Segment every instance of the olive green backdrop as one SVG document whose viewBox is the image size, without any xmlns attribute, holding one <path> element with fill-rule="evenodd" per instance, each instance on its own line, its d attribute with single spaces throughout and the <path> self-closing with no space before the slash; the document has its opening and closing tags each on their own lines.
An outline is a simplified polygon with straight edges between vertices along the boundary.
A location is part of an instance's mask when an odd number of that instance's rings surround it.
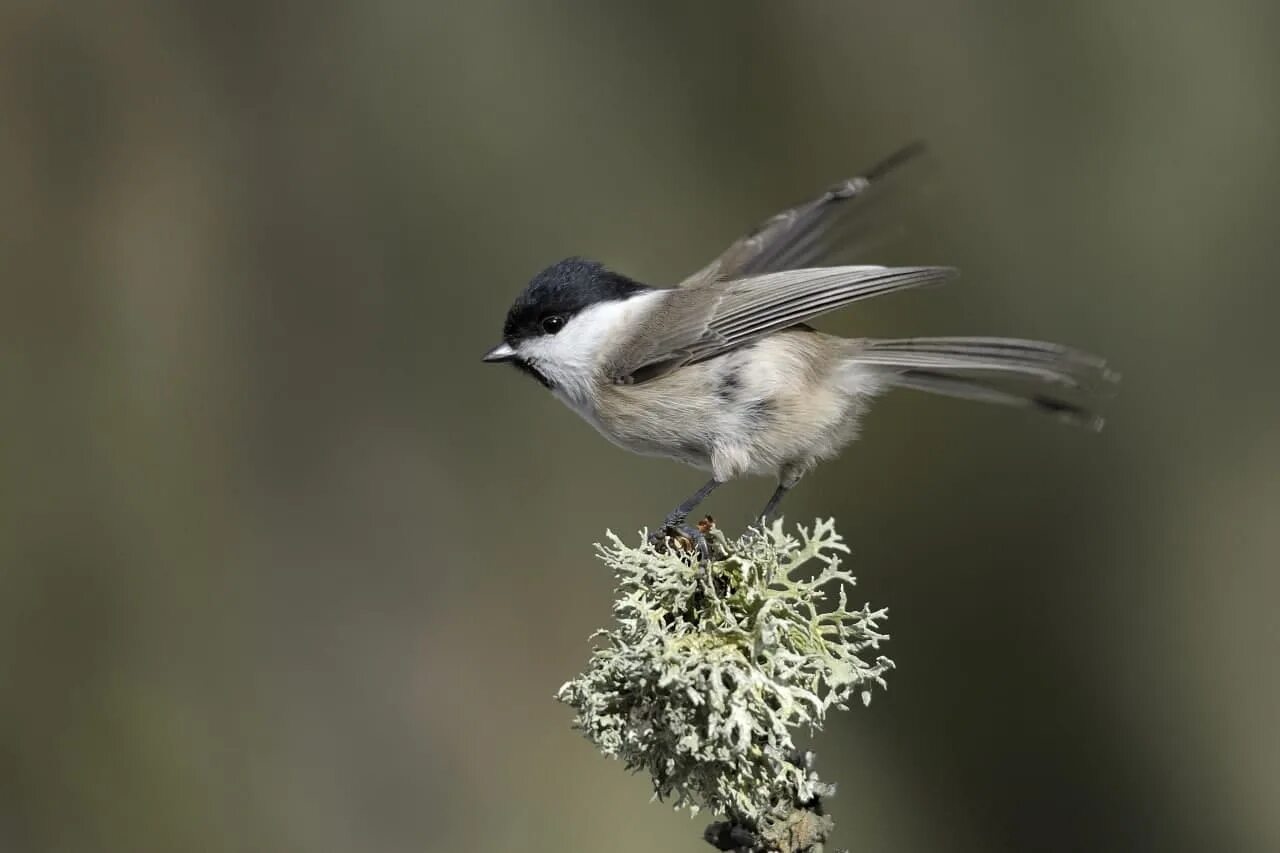
<svg viewBox="0 0 1280 853">
<path fill-rule="evenodd" d="M 820 322 L 840 334 L 1004 334 L 1061 340 L 1108 355 L 1125 377 L 1102 435 L 1079 433 L 1027 414 L 902 393 L 878 405 L 859 444 L 805 481 L 788 504 L 790 518 L 838 517 L 867 600 L 889 607 L 895 674 L 870 708 L 839 715 L 817 742 L 843 846 L 875 851 L 1274 850 L 1280 847 L 1280 617 L 1280 383 L 1276 382 L 1280 158 L 1280 6 L 1265 2 L 460 4 L 394 2 L 6 2 L 0 14 L 0 849 L 7 851 L 702 851 L 701 825 L 648 800 L 647 782 L 598 757 L 551 694 L 586 661 L 588 632 L 608 620 L 611 584 L 590 546 L 608 528 L 628 533 L 658 520 L 702 475 L 620 452 L 517 372 L 480 364 L 511 298 L 542 265 L 581 252 L 653 283 L 673 283 L 759 219 L 921 137 L 936 155 L 885 260 L 959 265 L 956 286 L 884 300 Z M 773 486 L 758 479 L 723 489 L 708 509 L 738 528 Z"/>
</svg>

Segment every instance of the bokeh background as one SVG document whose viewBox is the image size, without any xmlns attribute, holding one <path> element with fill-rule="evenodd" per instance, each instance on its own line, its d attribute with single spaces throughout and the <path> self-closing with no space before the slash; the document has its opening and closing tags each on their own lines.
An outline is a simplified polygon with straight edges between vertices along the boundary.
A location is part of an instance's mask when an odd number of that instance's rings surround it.
<svg viewBox="0 0 1280 853">
<path fill-rule="evenodd" d="M 931 142 L 935 162 L 885 260 L 959 265 L 958 285 L 869 304 L 819 323 L 842 334 L 1012 334 L 1066 341 L 1108 355 L 1125 377 L 1102 435 L 1079 433 L 1027 414 L 903 393 L 879 404 L 859 445 L 806 480 L 787 504 L 793 521 L 834 514 L 852 545 L 863 596 L 889 609 L 897 671 L 870 708 L 839 715 L 816 742 L 842 846 L 875 851 L 1280 850 L 1280 392 L 1276 336 L 1280 158 L 1280 6 L 1269 2 L 454 4 L 370 2 L 5 2 L 0 13 L 0 461 L 0 851 L 700 851 L 702 824 L 648 801 L 647 782 L 598 757 L 551 695 L 586 662 L 588 633 L 608 620 L 612 583 L 590 548 L 608 527 L 628 534 L 659 519 L 702 475 L 614 449 L 528 379 L 480 363 L 514 294 L 543 264 L 580 252 L 655 284 L 676 281 L 757 221 L 919 137 Z M 741 526 L 773 487 L 759 479 L 721 490 L 708 507 L 727 526 Z"/>
</svg>

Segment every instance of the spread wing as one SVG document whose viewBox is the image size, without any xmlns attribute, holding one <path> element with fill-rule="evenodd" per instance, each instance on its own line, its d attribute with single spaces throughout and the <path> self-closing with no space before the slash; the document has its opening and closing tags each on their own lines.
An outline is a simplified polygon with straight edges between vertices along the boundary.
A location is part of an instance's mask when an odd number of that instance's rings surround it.
<svg viewBox="0 0 1280 853">
<path fill-rule="evenodd" d="M 916 267 L 848 266 L 781 271 L 721 282 L 710 281 L 698 287 L 660 291 L 662 299 L 612 355 L 606 368 L 612 381 L 627 384 L 647 381 L 681 366 L 705 360 L 856 301 L 890 292 L 940 282 L 954 273 L 947 267 Z"/>
<path fill-rule="evenodd" d="M 737 241 L 709 265 L 682 282 L 680 287 L 698 287 L 712 283 L 768 273 L 817 266 L 831 262 L 838 254 L 843 261 L 853 260 L 864 248 L 873 227 L 884 224 L 868 221 L 888 196 L 901 167 L 923 154 L 924 145 L 915 143 L 901 149 L 860 177 L 851 178 L 833 186 L 820 197 L 777 214 Z"/>
</svg>

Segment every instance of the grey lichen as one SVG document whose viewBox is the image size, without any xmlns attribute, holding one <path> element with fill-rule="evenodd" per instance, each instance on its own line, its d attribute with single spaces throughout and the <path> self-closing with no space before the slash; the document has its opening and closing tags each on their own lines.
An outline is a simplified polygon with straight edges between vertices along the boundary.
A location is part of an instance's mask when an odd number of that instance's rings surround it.
<svg viewBox="0 0 1280 853">
<path fill-rule="evenodd" d="M 616 625 L 593 636 L 598 641 L 586 672 L 562 686 L 557 697 L 577 710 L 575 724 L 602 752 L 652 776 L 655 798 L 672 798 L 676 807 L 706 808 L 731 818 L 708 831 L 735 832 L 760 839 L 795 823 L 798 815 L 821 816 L 820 800 L 834 790 L 813 773 L 810 757 L 795 749 L 793 729 L 820 730 L 830 708 L 844 709 L 856 694 L 865 704 L 893 662 L 881 655 L 870 656 L 888 636 L 877 630 L 887 611 L 848 607 L 848 592 L 855 580 L 839 563 L 848 550 L 829 519 L 789 536 L 779 522 L 730 544 L 720 537 L 721 557 L 702 567 L 677 552 L 625 544 L 613 533 L 598 552 L 617 578 Z M 760 849 L 785 849 L 777 842 L 758 841 Z"/>
</svg>

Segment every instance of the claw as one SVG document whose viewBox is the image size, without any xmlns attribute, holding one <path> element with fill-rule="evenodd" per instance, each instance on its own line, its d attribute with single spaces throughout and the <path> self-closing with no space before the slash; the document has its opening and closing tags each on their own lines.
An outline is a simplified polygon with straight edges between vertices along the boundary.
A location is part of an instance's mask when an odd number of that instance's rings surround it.
<svg viewBox="0 0 1280 853">
<path fill-rule="evenodd" d="M 705 534 L 699 528 L 686 525 L 681 525 L 678 529 L 679 533 L 689 542 L 688 550 L 696 550 L 700 564 L 707 564 L 711 560 L 710 547 Z"/>
<path fill-rule="evenodd" d="M 668 542 L 674 543 L 685 553 L 697 553 L 699 563 L 705 565 L 711 561 L 711 549 L 704 528 L 710 530 L 705 521 L 696 527 L 681 523 L 666 523 L 658 530 L 649 534 L 649 542 L 656 548 L 665 548 Z"/>
</svg>

